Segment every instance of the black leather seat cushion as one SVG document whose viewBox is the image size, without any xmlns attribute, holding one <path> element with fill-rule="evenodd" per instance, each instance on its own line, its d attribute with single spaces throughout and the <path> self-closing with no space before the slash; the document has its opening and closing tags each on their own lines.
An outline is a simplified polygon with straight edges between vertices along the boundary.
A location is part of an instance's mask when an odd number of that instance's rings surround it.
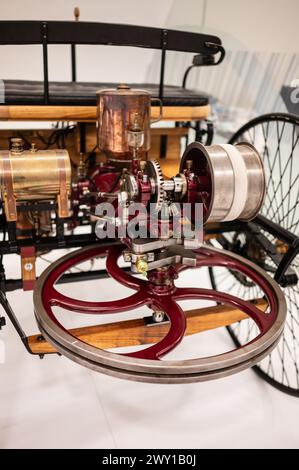
<svg viewBox="0 0 299 470">
<path fill-rule="evenodd" d="M 112 83 L 78 82 L 51 82 L 49 85 L 49 104 L 56 105 L 78 105 L 87 106 L 96 104 L 96 92 L 102 88 L 116 88 L 118 84 Z M 40 105 L 44 103 L 43 93 L 44 91 L 44 85 L 42 81 L 10 80 L 4 80 L 4 99 L 5 104 L 23 105 Z M 163 103 L 166 106 L 203 106 L 209 104 L 209 96 L 200 92 L 185 89 L 178 86 L 165 85 Z M 155 84 L 143 84 L 129 84 L 133 88 L 144 89 L 150 92 L 153 98 L 159 97 L 159 86 Z"/>
</svg>

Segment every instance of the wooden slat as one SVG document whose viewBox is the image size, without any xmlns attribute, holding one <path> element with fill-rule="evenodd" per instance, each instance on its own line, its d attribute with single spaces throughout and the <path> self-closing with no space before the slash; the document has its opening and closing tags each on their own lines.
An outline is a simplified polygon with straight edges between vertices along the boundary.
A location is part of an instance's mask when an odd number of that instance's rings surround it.
<svg viewBox="0 0 299 470">
<path fill-rule="evenodd" d="M 190 130 L 186 127 L 157 127 L 151 129 L 151 137 L 156 136 L 160 136 L 167 135 L 168 139 L 170 137 L 175 137 L 180 138 L 184 136 L 187 136 Z"/>
<path fill-rule="evenodd" d="M 148 158 L 156 160 L 160 158 L 162 149 L 163 149 L 163 157 L 160 161 L 168 161 L 171 159 L 177 163 L 177 167 L 180 159 L 181 153 L 181 143 L 182 137 L 186 137 L 188 135 L 189 129 L 185 127 L 175 127 L 171 128 L 162 126 L 164 127 L 152 128 L 151 131 L 151 142 L 150 149 L 148 153 Z M 166 139 L 165 140 L 161 149 L 162 139 Z"/>
<path fill-rule="evenodd" d="M 155 324 L 150 326 L 146 325 L 143 319 L 135 319 L 121 322 L 70 329 L 70 333 L 79 339 L 99 348 L 105 349 L 155 343 L 159 341 L 167 334 L 169 327 L 168 323 Z M 185 312 L 187 319 L 187 327 L 186 334 L 191 335 L 199 332 L 226 326 L 249 317 L 238 309 L 227 306 L 215 306 L 192 310 Z M 28 336 L 28 344 L 33 353 L 38 354 L 45 354 L 55 352 L 54 348 L 44 340 L 39 340 L 40 335 Z M 256 306 L 264 311 L 268 303 L 263 299 L 259 299 L 254 302 Z"/>
<path fill-rule="evenodd" d="M 70 121 L 81 122 L 96 121 L 96 106 L 52 106 L 38 105 L 34 106 L 18 105 L 0 105 L 0 120 L 42 121 Z M 163 106 L 163 116 L 162 120 L 167 121 L 182 121 L 199 120 L 207 118 L 210 113 L 210 105 L 193 107 L 189 106 Z M 159 107 L 151 107 L 151 116 L 153 119 L 157 119 L 159 114 Z"/>
<path fill-rule="evenodd" d="M 151 148 L 148 155 L 148 159 L 155 159 L 159 160 L 160 154 L 160 141 L 161 135 L 167 135 L 167 149 L 166 158 L 160 160 L 161 167 L 166 169 L 165 176 L 169 178 L 177 174 L 179 167 L 179 162 L 181 150 L 181 137 L 185 135 L 189 130 L 185 128 L 172 128 L 165 127 L 161 128 L 151 128 Z M 17 137 L 21 134 L 28 142 L 35 144 L 37 149 L 43 148 L 44 145 L 39 136 L 48 141 L 50 137 L 53 133 L 53 129 L 46 129 L 36 130 L 9 130 L 5 129 L 0 131 L 0 148 L 7 148 L 10 137 Z M 80 151 L 79 133 L 77 129 L 73 132 L 65 135 L 65 147 L 68 151 L 71 159 L 75 164 L 79 164 Z M 97 141 L 96 127 L 94 123 L 86 123 L 86 152 L 87 154 L 93 150 Z M 96 152 L 97 162 L 105 161 L 105 156 L 97 150 Z"/>
<path fill-rule="evenodd" d="M 167 136 L 167 149 L 166 153 L 167 161 L 170 157 L 178 162 L 180 157 L 181 149 L 181 137 L 188 135 L 188 128 L 174 127 L 163 127 L 165 126 L 157 128 L 151 128 L 150 134 L 151 144 L 148 154 L 148 159 L 156 159 L 160 157 L 160 148 L 161 136 Z M 85 143 L 86 153 L 91 152 L 97 144 L 97 130 L 94 122 L 92 123 L 86 123 L 85 128 Z M 76 149 L 78 155 L 80 151 L 80 133 L 76 131 Z M 23 130 L 22 134 L 26 135 Z M 66 140 L 67 144 L 68 140 Z M 0 136 L 1 138 L 1 131 Z"/>
<path fill-rule="evenodd" d="M 151 128 L 151 148 L 148 155 L 148 159 L 155 159 L 159 160 L 160 154 L 160 141 L 161 135 L 167 135 L 167 151 L 166 158 L 160 160 L 162 170 L 166 169 L 165 176 L 169 178 L 176 175 L 178 171 L 181 148 L 181 136 L 185 136 L 189 129 L 183 128 L 166 128 Z M 53 129 L 44 129 L 38 130 L 22 130 L 21 133 L 24 139 L 31 143 L 35 144 L 37 149 L 45 147 L 39 136 L 47 141 L 53 133 Z M 68 151 L 71 159 L 75 164 L 79 164 L 80 152 L 79 133 L 76 128 L 76 131 L 65 135 L 65 147 Z M 97 139 L 95 123 L 88 123 L 86 126 L 86 152 L 87 154 L 93 150 L 96 144 Z M 19 130 L 6 130 L 0 130 L 0 148 L 7 148 L 10 137 L 17 137 L 21 134 Z M 96 153 L 97 162 L 105 161 L 105 156 L 98 151 Z"/>
</svg>

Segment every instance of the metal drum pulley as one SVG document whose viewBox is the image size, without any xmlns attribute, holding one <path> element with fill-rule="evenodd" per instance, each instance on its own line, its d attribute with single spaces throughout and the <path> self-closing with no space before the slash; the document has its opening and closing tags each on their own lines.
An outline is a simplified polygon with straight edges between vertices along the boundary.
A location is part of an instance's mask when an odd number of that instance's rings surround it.
<svg viewBox="0 0 299 470">
<path fill-rule="evenodd" d="M 188 146 L 183 155 L 180 166 L 180 173 L 187 173 L 198 179 L 198 188 L 194 197 L 194 202 L 203 203 L 204 222 L 221 222 L 239 219 L 247 221 L 253 218 L 259 211 L 264 200 L 265 188 L 265 179 L 263 167 L 259 154 L 253 146 L 247 143 L 242 143 L 235 145 L 223 144 L 208 146 L 204 146 L 197 141 Z"/>
</svg>

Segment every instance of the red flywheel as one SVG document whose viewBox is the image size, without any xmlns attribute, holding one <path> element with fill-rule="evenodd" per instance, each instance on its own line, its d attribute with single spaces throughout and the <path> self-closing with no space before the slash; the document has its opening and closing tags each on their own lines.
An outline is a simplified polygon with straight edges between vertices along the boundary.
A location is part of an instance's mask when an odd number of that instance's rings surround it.
<svg viewBox="0 0 299 470">
<path fill-rule="evenodd" d="M 40 276 L 34 294 L 35 315 L 40 329 L 45 338 L 62 354 L 79 363 L 92 369 L 114 376 L 139 381 L 161 383 L 177 383 L 201 381 L 225 376 L 252 366 L 258 362 L 274 348 L 282 332 L 286 315 L 286 305 L 284 297 L 278 285 L 262 270 L 251 262 L 231 253 L 204 246 L 195 251 L 197 268 L 221 266 L 242 273 L 258 285 L 263 292 L 268 304 L 266 313 L 250 302 L 226 293 L 211 289 L 196 287 L 176 287 L 175 281 L 183 267 L 176 265 L 163 270 L 149 272 L 147 281 L 137 278 L 124 271 L 118 264 L 118 259 L 121 255 L 124 247 L 120 245 L 100 243 L 68 254 L 54 263 Z M 87 314 L 101 315 L 124 312 L 135 309 L 143 305 L 164 312 L 170 324 L 169 332 L 158 342 L 134 353 L 119 354 L 98 348 L 75 337 L 60 324 L 52 309 L 57 306 L 67 310 Z M 178 302 L 192 299 L 209 300 L 236 308 L 248 315 L 259 327 L 259 334 L 255 339 L 234 350 L 213 356 L 184 360 L 168 360 L 163 357 L 175 348 L 183 340 L 186 329 L 186 316 Z M 106 266 L 108 274 L 118 282 L 136 291 L 131 295 L 116 301 L 102 302 L 90 302 L 71 298 L 57 291 L 55 284 L 64 273 L 79 263 L 106 255 Z"/>
</svg>

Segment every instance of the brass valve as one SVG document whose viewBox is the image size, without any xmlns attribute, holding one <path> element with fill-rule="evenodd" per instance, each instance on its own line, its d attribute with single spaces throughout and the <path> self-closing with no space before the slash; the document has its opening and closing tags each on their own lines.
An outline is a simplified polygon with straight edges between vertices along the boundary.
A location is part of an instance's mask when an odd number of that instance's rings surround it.
<svg viewBox="0 0 299 470">
<path fill-rule="evenodd" d="M 15 137 L 17 138 L 11 138 L 11 152 L 16 154 L 17 153 L 22 153 L 24 149 L 23 145 L 23 141 L 22 138 Z"/>
<path fill-rule="evenodd" d="M 136 268 L 138 273 L 140 273 L 145 274 L 148 270 L 148 263 L 146 259 L 144 258 L 139 258 L 136 263 Z"/>
</svg>

